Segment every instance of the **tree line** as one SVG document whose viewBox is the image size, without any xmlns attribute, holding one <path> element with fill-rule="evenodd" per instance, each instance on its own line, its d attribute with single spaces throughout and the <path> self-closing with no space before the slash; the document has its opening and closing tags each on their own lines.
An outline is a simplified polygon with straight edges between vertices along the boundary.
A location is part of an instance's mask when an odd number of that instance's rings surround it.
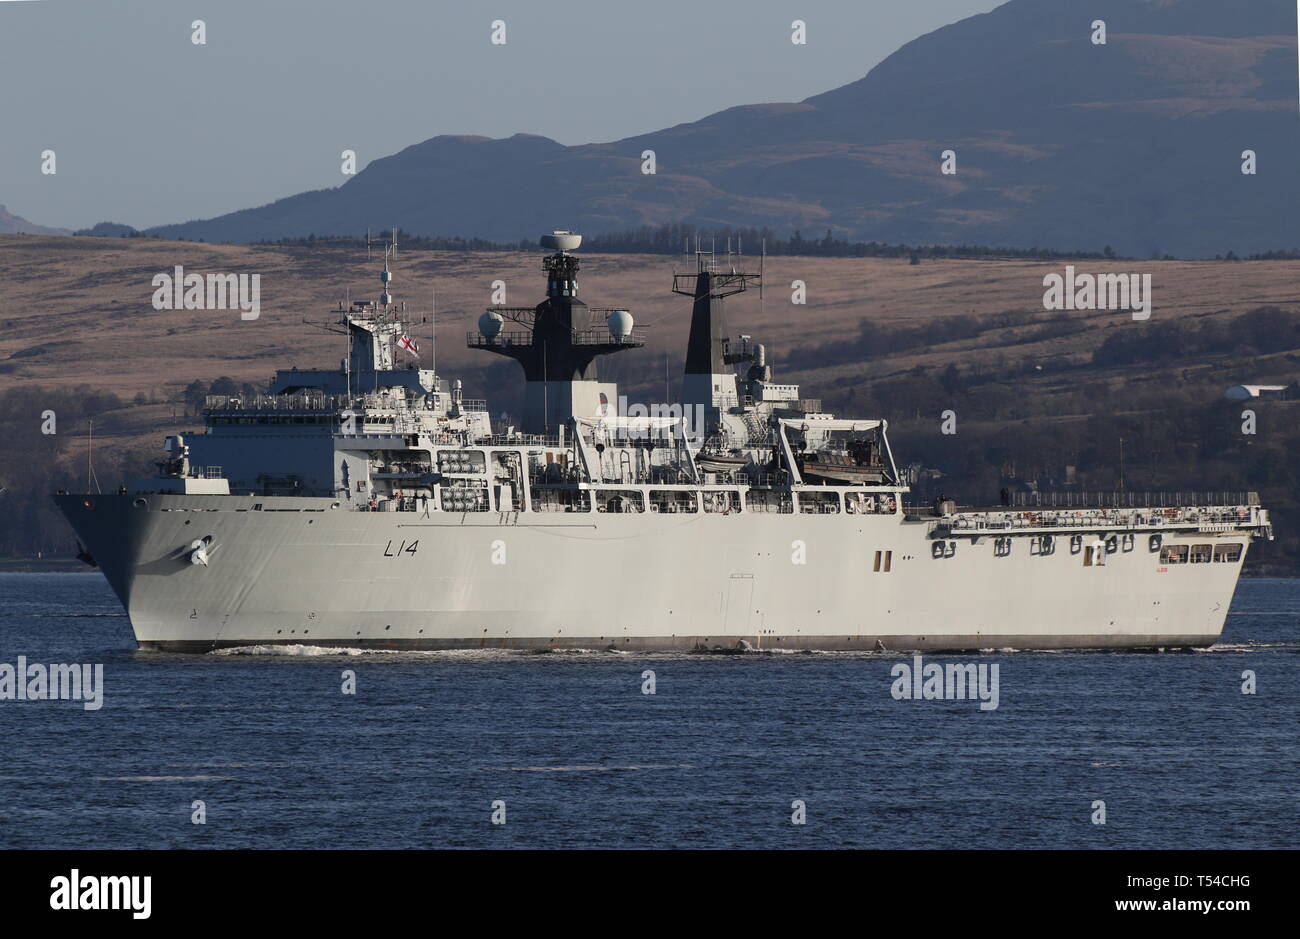
<svg viewBox="0 0 1300 939">
<path fill-rule="evenodd" d="M 914 263 L 934 259 L 1019 259 L 1023 260 L 1114 259 L 1120 257 L 1108 246 L 1099 252 L 1063 251 L 1037 247 L 1022 249 L 973 244 L 917 244 L 851 241 L 828 229 L 823 237 L 805 238 L 798 229 L 784 238 L 768 227 L 734 227 L 706 228 L 681 222 L 584 236 L 582 250 L 587 253 L 688 254 L 698 249 L 723 253 L 729 250 L 754 256 L 762 252 L 775 256 L 907 258 Z M 397 230 L 399 245 L 426 250 L 528 252 L 540 251 L 535 238 L 502 243 L 476 237 L 416 235 Z M 365 247 L 364 236 L 310 236 L 261 240 L 255 245 L 312 247 L 316 246 Z M 372 242 L 387 240 L 391 230 L 372 236 Z"/>
</svg>

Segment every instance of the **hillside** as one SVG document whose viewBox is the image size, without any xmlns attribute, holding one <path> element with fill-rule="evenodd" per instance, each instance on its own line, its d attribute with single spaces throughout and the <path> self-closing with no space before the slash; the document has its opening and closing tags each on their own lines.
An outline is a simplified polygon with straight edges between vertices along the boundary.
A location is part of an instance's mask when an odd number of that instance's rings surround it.
<svg viewBox="0 0 1300 939">
<path fill-rule="evenodd" d="M 339 300 L 377 293 L 376 264 L 354 249 L 176 243 L 149 239 L 0 237 L 0 275 L 8 287 L 0 302 L 0 374 L 4 382 L 69 387 L 85 383 L 126 397 L 159 393 L 161 386 L 227 375 L 241 382 L 264 382 L 277 367 L 333 364 L 340 355 L 337 338 L 302 321 L 328 323 Z M 1043 276 L 1063 270 L 1064 262 L 935 260 L 912 266 L 906 260 L 768 257 L 762 310 L 755 292 L 732 301 L 734 326 L 765 342 L 778 368 L 791 379 L 827 385 L 849 376 L 877 380 L 957 360 L 965 369 L 1006 359 L 1011 350 L 1044 366 L 1084 363 L 1113 329 L 1137 325 L 1119 313 L 1048 314 L 1042 310 Z M 540 252 L 467 253 L 402 249 L 394 266 L 394 295 L 425 312 L 436 297 L 439 370 L 465 376 L 468 384 L 482 386 L 489 369 L 508 387 L 475 389 L 511 393 L 514 376 L 505 363 L 465 348 L 464 337 L 488 302 L 491 282 L 505 280 L 510 304 L 537 303 L 544 289 Z M 582 295 L 591 304 L 627 306 L 650 337 L 646 351 L 608 360 L 611 377 L 661 394 L 665 352 L 673 387 L 677 382 L 689 318 L 689 299 L 670 293 L 672 271 L 690 269 L 691 259 L 648 255 L 593 255 L 583 258 Z M 1296 262 L 1076 261 L 1080 272 L 1151 272 L 1156 323 L 1271 305 L 1295 310 Z M 989 319 L 1008 312 L 1040 322 L 1069 318 L 1068 333 L 1017 345 L 1025 326 L 991 329 L 977 337 L 890 352 L 876 362 L 807 362 L 810 350 L 856 340 L 862 322 L 891 328 L 934 327 L 951 318 Z M 262 313 L 254 322 L 242 322 L 237 313 L 153 310 L 151 278 L 180 264 L 188 270 L 260 273 Z M 1027 378 L 1026 391 L 1051 394 L 1055 379 L 1050 367 L 1040 376 Z M 807 304 L 792 305 L 789 285 L 797 279 L 807 283 Z M 417 337 L 424 344 L 433 337 L 428 325 Z"/>
</svg>

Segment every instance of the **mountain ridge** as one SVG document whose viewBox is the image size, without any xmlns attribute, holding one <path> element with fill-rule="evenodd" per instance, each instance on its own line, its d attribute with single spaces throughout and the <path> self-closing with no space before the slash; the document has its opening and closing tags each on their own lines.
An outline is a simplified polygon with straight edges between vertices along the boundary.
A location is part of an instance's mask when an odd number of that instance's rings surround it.
<svg viewBox="0 0 1300 939">
<path fill-rule="evenodd" d="M 1281 168 L 1283 156 L 1300 151 L 1300 123 L 1297 118 L 1294 20 L 1275 3 L 1254 2 L 1229 9 L 1208 0 L 1012 0 L 996 9 L 941 28 L 909 42 L 856 81 L 797 102 L 738 105 L 693 121 L 615 141 L 566 146 L 541 135 L 438 135 L 376 160 L 345 183 L 217 217 L 148 229 L 156 237 L 241 242 L 306 236 L 351 235 L 395 225 L 415 235 L 461 235 L 508 243 L 558 226 L 595 233 L 677 222 L 706 226 L 766 225 L 779 232 L 831 230 L 843 238 L 914 243 L 979 243 L 1095 250 L 1108 243 L 1128 255 L 1211 256 L 1229 249 L 1244 253 L 1300 246 L 1300 228 L 1277 207 L 1300 204 L 1300 184 Z M 1241 174 L 1241 153 L 1251 148 L 1259 155 L 1258 175 Z M 957 151 L 957 175 L 940 174 L 940 153 Z M 1091 23 L 1098 18 L 1109 25 L 1106 45 L 1093 45 Z M 657 174 L 641 173 L 642 150 L 656 150 Z"/>
</svg>

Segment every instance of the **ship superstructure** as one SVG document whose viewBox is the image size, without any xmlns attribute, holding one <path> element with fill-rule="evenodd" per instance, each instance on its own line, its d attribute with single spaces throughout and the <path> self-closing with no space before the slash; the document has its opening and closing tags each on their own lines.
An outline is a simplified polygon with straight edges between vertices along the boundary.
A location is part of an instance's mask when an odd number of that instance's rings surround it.
<svg viewBox="0 0 1300 939">
<path fill-rule="evenodd" d="M 883 419 L 837 419 L 791 384 L 775 383 L 765 347 L 729 330 L 724 300 L 762 280 L 735 259 L 697 251 L 692 270 L 674 276 L 673 289 L 693 301 L 681 403 L 621 414 L 617 386 L 599 377 L 600 358 L 643 346 L 630 310 L 589 308 L 578 296 L 578 235 L 558 231 L 543 237 L 546 298 L 532 308 L 490 307 L 467 345 L 518 361 L 527 387 L 520 428 L 492 428 L 485 401 L 463 398 L 461 384 L 422 366 L 406 306 L 393 301 L 387 252 L 379 299 L 339 305 L 336 328 L 349 342 L 339 369 L 279 371 L 265 395 L 209 397 L 204 433 L 170 435 L 157 477 L 138 480 L 125 494 L 56 497 L 129 613 L 141 647 L 179 651 L 284 643 L 366 648 L 604 648 L 655 650 L 712 648 L 928 649 L 1206 646 L 1218 637 L 1250 541 L 1270 534 L 1268 515 L 1251 493 L 1202 504 L 1149 505 L 1126 498 L 1105 506 L 963 509 L 951 502 L 910 509 Z"/>
</svg>

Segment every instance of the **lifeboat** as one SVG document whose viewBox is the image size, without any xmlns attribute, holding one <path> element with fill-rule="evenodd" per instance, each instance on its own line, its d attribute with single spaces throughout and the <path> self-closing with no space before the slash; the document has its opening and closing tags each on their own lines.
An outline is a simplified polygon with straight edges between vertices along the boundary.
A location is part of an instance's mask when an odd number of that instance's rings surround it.
<svg viewBox="0 0 1300 939">
<path fill-rule="evenodd" d="M 847 454 L 817 452 L 805 456 L 800 466 L 800 472 L 806 481 L 845 484 L 880 484 L 884 482 L 884 470 L 881 465 L 859 463 Z"/>
</svg>

